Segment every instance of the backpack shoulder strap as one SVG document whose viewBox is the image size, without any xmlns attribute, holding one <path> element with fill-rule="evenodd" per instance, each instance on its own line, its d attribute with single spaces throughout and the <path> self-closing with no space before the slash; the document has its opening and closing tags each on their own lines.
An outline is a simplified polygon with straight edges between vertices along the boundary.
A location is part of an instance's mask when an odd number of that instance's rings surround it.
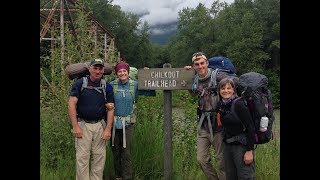
<svg viewBox="0 0 320 180">
<path fill-rule="evenodd" d="M 113 85 L 113 89 L 114 95 L 118 90 L 118 83 L 119 79 L 117 77 L 114 81 Z"/>
<path fill-rule="evenodd" d="M 107 101 L 106 96 L 106 83 L 105 79 L 102 78 L 100 82 L 100 86 L 102 87 L 102 91 L 104 96 L 105 102 Z"/>
<path fill-rule="evenodd" d="M 127 92 L 129 91 L 132 97 L 133 105 L 134 105 L 136 101 L 135 100 L 135 92 L 134 83 L 134 79 L 133 81 L 130 77 L 129 80 L 129 88 L 130 88 L 129 90 L 125 90 L 121 89 L 119 91 L 119 86 L 118 84 L 119 78 L 116 78 L 113 83 L 113 92 L 115 95 L 118 91 Z"/>
<path fill-rule="evenodd" d="M 83 81 L 82 83 L 81 92 L 85 89 L 83 88 L 87 88 L 88 84 L 88 81 L 87 76 L 83 76 L 85 77 L 82 77 Z"/>
<path fill-rule="evenodd" d="M 241 99 L 243 99 L 243 97 L 238 97 L 232 101 L 232 103 L 230 111 L 233 113 L 234 113 L 235 116 L 237 116 L 236 118 L 239 119 L 238 117 L 237 114 L 235 112 L 235 107 L 234 107 L 236 102 L 240 100 Z"/>
<path fill-rule="evenodd" d="M 199 76 L 197 73 L 194 77 L 194 79 L 192 87 L 192 91 L 195 92 L 196 92 L 197 88 L 198 88 L 198 84 Z"/>
<path fill-rule="evenodd" d="M 208 85 L 208 87 L 211 87 L 216 88 L 217 85 L 216 78 L 217 73 L 218 69 L 211 69 L 210 81 Z M 195 92 L 196 92 L 197 88 L 198 88 L 199 80 L 199 76 L 197 73 L 194 78 L 193 84 L 192 87 L 192 91 Z"/>
<path fill-rule="evenodd" d="M 216 70 L 212 70 L 211 75 L 210 79 L 211 77 L 211 79 L 209 83 L 209 86 L 207 87 L 211 87 L 216 88 L 217 85 L 216 78 L 217 73 L 218 69 L 214 69 Z"/>
<path fill-rule="evenodd" d="M 93 87 L 93 89 L 94 89 L 100 93 L 101 93 L 100 88 L 102 91 L 104 96 L 105 102 L 106 100 L 106 81 L 102 78 L 100 82 L 100 87 Z M 82 76 L 83 82 L 81 87 L 81 91 L 82 93 L 85 88 L 88 88 L 88 76 L 84 76 L 83 78 Z"/>
<path fill-rule="evenodd" d="M 245 104 L 247 104 L 245 98 L 241 97 L 238 97 L 232 101 L 232 103 L 230 111 L 234 117 L 242 123 L 243 127 L 243 131 L 247 130 L 246 129 L 246 128 L 239 117 L 238 116 L 236 112 L 235 111 L 235 103 L 240 100 L 242 100 L 240 99 L 244 100 Z"/>
<path fill-rule="evenodd" d="M 129 88 L 130 95 L 131 94 L 133 99 L 133 103 L 135 103 L 135 89 L 134 84 L 135 86 L 134 79 L 133 81 L 130 77 L 129 80 L 129 86 L 130 90 Z M 113 89 L 114 93 L 117 93 L 119 88 L 118 87 L 118 83 L 119 79 L 117 77 L 114 81 L 113 85 Z M 129 90 L 120 90 L 123 91 L 127 91 Z"/>
<path fill-rule="evenodd" d="M 135 93 L 134 82 L 130 77 L 129 79 L 130 92 L 131 94 L 134 102 L 135 104 Z"/>
</svg>

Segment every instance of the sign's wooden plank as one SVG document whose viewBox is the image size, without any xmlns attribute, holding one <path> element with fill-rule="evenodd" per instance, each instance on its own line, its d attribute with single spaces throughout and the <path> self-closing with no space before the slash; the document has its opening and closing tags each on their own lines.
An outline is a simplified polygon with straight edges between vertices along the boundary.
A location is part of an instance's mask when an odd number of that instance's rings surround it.
<svg viewBox="0 0 320 180">
<path fill-rule="evenodd" d="M 192 68 L 188 70 L 183 68 L 151 68 L 149 69 L 139 69 L 138 74 L 138 89 L 151 90 L 174 90 L 191 89 L 195 72 Z"/>
</svg>

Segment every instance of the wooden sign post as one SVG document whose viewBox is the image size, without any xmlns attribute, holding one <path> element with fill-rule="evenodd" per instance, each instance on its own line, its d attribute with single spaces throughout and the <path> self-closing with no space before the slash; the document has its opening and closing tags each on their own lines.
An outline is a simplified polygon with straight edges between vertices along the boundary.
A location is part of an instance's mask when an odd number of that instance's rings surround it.
<svg viewBox="0 0 320 180">
<path fill-rule="evenodd" d="M 180 89 L 191 89 L 195 72 L 191 69 L 192 70 L 187 70 L 183 68 L 171 68 L 171 64 L 165 63 L 162 68 L 139 69 L 138 74 L 138 89 L 153 90 L 164 90 L 164 180 L 168 180 L 172 179 L 172 94 L 171 90 Z"/>
</svg>

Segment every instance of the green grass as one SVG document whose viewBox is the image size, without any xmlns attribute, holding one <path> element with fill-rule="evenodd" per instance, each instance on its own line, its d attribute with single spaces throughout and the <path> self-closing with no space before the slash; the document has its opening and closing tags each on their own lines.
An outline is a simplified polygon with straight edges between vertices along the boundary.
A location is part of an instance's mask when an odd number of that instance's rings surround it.
<svg viewBox="0 0 320 180">
<path fill-rule="evenodd" d="M 70 131 L 71 127 L 68 118 L 66 100 L 62 105 L 60 101 L 50 101 L 46 100 L 46 105 L 42 104 L 40 108 L 40 130 L 41 134 L 40 145 L 40 179 L 47 180 L 75 179 L 75 157 L 74 140 Z M 134 132 L 132 154 L 135 179 L 153 179 L 151 180 L 163 179 L 164 147 L 164 138 L 163 123 L 164 119 L 163 100 L 163 96 L 162 91 L 157 91 L 157 97 L 147 97 L 141 96 L 138 102 L 138 121 L 135 125 Z M 173 167 L 172 171 L 174 180 L 199 179 L 205 179 L 196 159 L 196 131 L 195 100 L 188 95 L 187 91 L 174 91 L 172 98 L 173 111 L 173 134 L 172 144 L 173 150 Z M 275 136 L 273 140 L 267 144 L 259 145 L 256 150 L 256 170 L 257 180 L 261 180 L 268 179 L 275 180 L 279 179 L 280 167 L 280 110 L 275 110 L 275 125 L 274 123 Z M 107 156 L 104 174 L 104 179 L 114 179 L 113 159 L 110 146 L 110 142 L 108 142 L 107 149 Z M 212 157 L 214 160 L 214 154 L 212 150 Z M 44 92 L 41 94 L 49 94 Z"/>
<path fill-rule="evenodd" d="M 275 110 L 274 113 L 275 117 L 274 128 L 273 126 L 274 134 L 274 138 L 270 142 L 266 144 L 258 145 L 256 151 L 256 172 L 257 180 L 276 180 L 280 179 L 280 110 Z"/>
</svg>

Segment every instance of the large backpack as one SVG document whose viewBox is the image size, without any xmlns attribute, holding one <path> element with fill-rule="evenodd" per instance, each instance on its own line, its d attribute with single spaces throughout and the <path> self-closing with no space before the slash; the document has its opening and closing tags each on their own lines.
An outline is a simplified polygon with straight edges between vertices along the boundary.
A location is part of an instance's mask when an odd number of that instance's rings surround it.
<svg viewBox="0 0 320 180">
<path fill-rule="evenodd" d="M 271 92 L 268 88 L 268 79 L 265 75 L 258 73 L 254 72 L 250 72 L 244 74 L 239 77 L 237 88 L 237 92 L 240 97 L 234 100 L 231 108 L 231 112 L 238 118 L 234 110 L 234 103 L 240 99 L 244 100 L 251 114 L 255 129 L 255 144 L 263 144 L 269 142 L 273 137 L 272 128 L 274 120 L 273 108 L 272 103 L 272 96 Z M 260 129 L 260 122 L 263 116 L 268 118 L 268 123 L 267 130 L 263 132 Z"/>
<path fill-rule="evenodd" d="M 99 92 L 99 93 L 103 93 L 105 101 L 106 103 L 106 81 L 102 78 L 100 82 L 100 87 L 96 87 L 88 86 L 88 76 L 84 76 L 83 78 L 82 76 L 83 81 L 81 89 L 81 91 L 82 93 L 84 89 L 93 89 Z"/>
<path fill-rule="evenodd" d="M 137 80 L 138 78 L 138 69 L 134 67 L 130 67 L 129 72 L 129 77 L 134 80 Z"/>
<path fill-rule="evenodd" d="M 80 63 L 70 64 L 66 66 L 65 72 L 67 76 L 70 80 L 77 79 L 78 79 L 84 76 L 89 75 L 89 70 L 90 62 L 86 62 L 84 63 Z M 105 62 L 104 65 L 104 75 L 110 75 L 112 72 L 112 66 L 108 63 Z"/>
<path fill-rule="evenodd" d="M 209 64 L 208 67 L 214 70 L 218 69 L 217 70 L 216 75 L 216 79 L 217 83 L 221 81 L 220 80 L 226 77 L 232 78 L 234 81 L 236 76 L 237 77 L 236 72 L 236 70 L 235 66 L 234 66 L 229 58 L 221 56 L 214 56 L 216 57 L 209 58 L 208 61 Z M 237 79 L 236 77 L 236 81 L 237 81 Z M 234 82 L 236 83 L 238 82 Z"/>
<path fill-rule="evenodd" d="M 229 73 L 230 74 L 235 74 L 236 72 L 236 70 L 235 66 L 234 66 L 229 58 L 221 56 L 218 56 L 210 58 L 208 60 L 209 64 L 208 67 L 214 69 L 219 69 L 224 70 L 224 71 Z"/>
</svg>

